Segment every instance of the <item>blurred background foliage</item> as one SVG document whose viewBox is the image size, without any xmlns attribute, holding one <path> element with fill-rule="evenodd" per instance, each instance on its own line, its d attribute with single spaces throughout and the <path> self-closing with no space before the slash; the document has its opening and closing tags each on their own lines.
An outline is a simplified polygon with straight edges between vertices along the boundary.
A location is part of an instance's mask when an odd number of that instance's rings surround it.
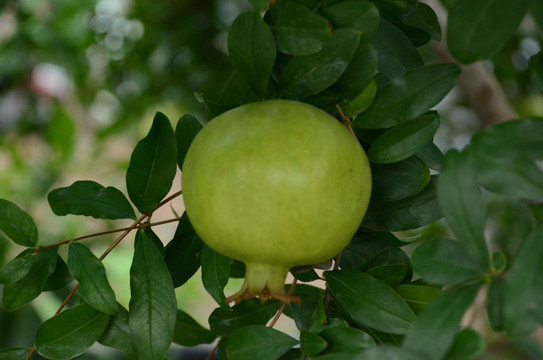
<svg viewBox="0 0 543 360">
<path fill-rule="evenodd" d="M 34 216 L 40 230 L 40 244 L 47 244 L 97 231 L 110 229 L 120 224 L 54 217 L 45 199 L 48 192 L 55 187 L 66 186 L 79 179 L 87 179 L 124 189 L 124 175 L 133 146 L 145 134 L 156 111 L 162 111 L 174 122 L 185 113 L 192 113 L 205 123 L 212 115 L 194 97 L 193 92 L 215 93 L 232 73 L 226 49 L 227 30 L 235 17 L 250 6 L 247 0 L 173 0 L 156 2 L 128 0 L 0 0 L 0 196 L 16 203 Z M 543 99 L 530 79 L 529 58 L 541 50 L 543 37 L 531 17 L 527 17 L 505 48 L 484 64 L 498 80 L 518 116 L 543 116 Z M 442 150 L 462 147 L 481 125 L 474 112 L 467 106 L 460 90 L 456 89 L 438 106 L 443 122 L 435 140 Z M 0 348 L 30 345 L 33 341 L 35 327 L 55 311 L 59 299 L 42 297 L 33 306 L 14 313 L 0 312 Z M 491 203 L 491 210 L 504 222 L 494 225 L 497 243 L 507 241 L 504 247 L 516 247 L 514 232 L 520 240 L 531 224 L 526 224 L 525 207 L 501 197 Z M 131 254 L 118 251 L 106 260 L 108 275 L 122 301 L 128 301 L 128 266 Z M 508 354 L 494 359 L 536 358 L 529 345 L 518 344 L 515 348 L 507 347 Z M 190 285 L 179 308 L 202 307 L 197 291 L 191 294 Z M 0 265 L 16 253 L 0 235 Z M 429 43 L 419 49 L 426 61 L 433 62 L 437 57 Z M 443 0 L 443 4 L 447 9 L 455 0 Z M 165 239 L 173 233 L 172 228 L 165 228 Z M 182 211 L 182 203 L 178 203 L 175 211 Z M 205 323 L 205 312 L 200 319 Z"/>
</svg>

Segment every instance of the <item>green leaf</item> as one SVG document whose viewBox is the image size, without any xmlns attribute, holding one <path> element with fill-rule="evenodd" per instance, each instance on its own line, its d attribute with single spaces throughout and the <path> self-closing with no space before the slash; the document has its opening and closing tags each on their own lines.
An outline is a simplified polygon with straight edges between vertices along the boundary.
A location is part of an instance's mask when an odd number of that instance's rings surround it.
<svg viewBox="0 0 543 360">
<path fill-rule="evenodd" d="M 5 199 L 0 199 L 0 230 L 9 238 L 16 243 L 23 246 L 32 247 L 36 245 L 38 240 L 38 230 L 31 216 L 15 204 Z"/>
<path fill-rule="evenodd" d="M 313 359 L 331 360 L 334 359 L 340 360 L 346 358 L 340 356 L 359 354 L 363 353 L 366 350 L 375 346 L 375 341 L 370 335 L 358 329 L 351 327 L 343 320 L 335 318 L 330 318 L 326 325 L 320 325 L 312 330 L 320 337 L 326 341 L 328 345 L 326 350 L 320 355 L 312 358 Z"/>
<path fill-rule="evenodd" d="M 173 284 L 167 268 L 157 247 L 144 231 L 138 231 L 135 242 L 135 249 L 130 274 L 131 297 L 129 307 L 129 325 L 133 342 L 140 358 L 152 360 L 163 360 L 166 352 L 170 346 L 174 330 L 177 312 L 177 306 Z"/>
<path fill-rule="evenodd" d="M 371 45 L 359 46 L 359 47 L 353 56 L 349 64 L 341 76 L 331 88 L 332 91 L 339 93 L 343 97 L 350 100 L 358 97 L 369 86 L 373 79 L 377 63 L 377 55 L 374 49 Z"/>
<path fill-rule="evenodd" d="M 250 83 L 245 78 L 239 71 L 234 71 L 221 92 L 218 102 L 223 105 L 215 107 L 214 109 L 210 109 L 214 115 L 218 115 L 226 110 L 245 104 L 252 102 L 260 101 L 261 99 L 251 87 Z"/>
<path fill-rule="evenodd" d="M 295 287 L 294 295 L 300 298 L 302 304 L 290 303 L 289 307 L 292 317 L 294 320 L 297 328 L 301 331 L 306 330 L 310 330 L 315 326 L 323 323 L 326 318 L 323 302 L 324 296 L 325 295 L 323 290 L 309 285 L 299 284 Z"/>
<path fill-rule="evenodd" d="M 258 325 L 244 327 L 235 332 L 229 340 L 226 347 L 227 356 L 229 360 L 252 360 L 256 359 L 263 360 L 273 360 L 277 359 L 299 342 L 297 340 L 277 330 L 267 327 Z"/>
<path fill-rule="evenodd" d="M 202 127 L 199 121 L 193 116 L 189 114 L 186 114 L 178 120 L 175 130 L 175 134 L 177 146 L 177 163 L 180 169 L 182 168 L 186 154 L 193 140 Z"/>
<path fill-rule="evenodd" d="M 71 214 L 78 215 L 91 216 L 95 218 L 108 219 L 134 219 L 135 215 L 134 210 L 122 192 L 114 187 L 105 187 L 93 181 L 76 181 L 71 186 L 56 189 L 50 192 L 47 198 L 50 206 L 54 213 L 59 216 Z"/>
<path fill-rule="evenodd" d="M 406 122 L 386 131 L 375 140 L 370 147 L 367 154 L 370 161 L 377 163 L 392 163 L 404 160 L 421 150 L 433 137 L 440 124 L 438 112 L 431 111 L 415 119 Z"/>
<path fill-rule="evenodd" d="M 293 1 L 279 1 L 272 6 L 266 14 L 265 19 L 268 23 L 274 35 L 278 50 L 286 54 L 300 56 L 312 54 L 320 51 L 324 42 L 331 37 L 331 32 L 328 26 L 327 20 L 304 6 Z"/>
<path fill-rule="evenodd" d="M 403 341 L 403 347 L 407 349 L 419 353 L 429 359 L 441 359 L 445 356 L 452 346 L 459 331 L 459 324 L 466 310 L 472 303 L 479 290 L 481 284 L 477 283 L 472 285 L 466 286 L 449 291 L 428 305 L 424 311 L 419 315 Z"/>
<path fill-rule="evenodd" d="M 325 349 L 328 345 L 326 341 L 321 337 L 309 331 L 303 330 L 300 334 L 300 339 L 301 349 L 304 354 L 309 355 L 314 355 L 319 353 Z"/>
<path fill-rule="evenodd" d="M 35 249 L 25 249 L 20 253 L 13 259 L 3 266 L 0 270 L 0 283 L 6 284 L 14 282 L 19 280 L 23 278 L 31 269 L 34 262 L 36 258 Z"/>
<path fill-rule="evenodd" d="M 378 231 L 401 231 L 418 228 L 427 225 L 436 221 L 442 217 L 438 202 L 435 183 L 436 183 L 435 176 L 432 176 L 428 185 L 420 192 L 414 195 L 400 200 L 378 203 L 371 203 L 362 224 L 366 227 Z"/>
<path fill-rule="evenodd" d="M 136 349 L 132 341 L 129 324 L 129 314 L 127 310 L 119 304 L 118 306 L 118 312 L 114 315 L 110 317 L 109 323 L 98 341 L 103 345 L 110 347 L 129 353 L 135 353 Z"/>
<path fill-rule="evenodd" d="M 536 86 L 541 94 L 543 94 L 543 50 L 538 53 L 530 58 L 530 65 L 529 65 L 531 77 L 533 82 Z M 542 12 L 543 10 L 543 6 L 541 6 Z"/>
<path fill-rule="evenodd" d="M 267 92 L 268 83 L 275 63 L 276 53 L 275 41 L 272 32 L 259 13 L 250 10 L 239 15 L 233 23 L 228 34 L 228 51 L 234 68 L 240 72 L 253 88 L 260 96 L 264 96 Z"/>
<path fill-rule="evenodd" d="M 216 308 L 209 317 L 209 322 L 211 331 L 216 334 L 223 337 L 229 337 L 236 331 L 241 328 L 251 325 L 265 325 L 271 319 L 281 306 L 280 302 L 270 300 L 262 304 L 259 299 L 251 299 L 237 304 L 231 309 Z"/>
<path fill-rule="evenodd" d="M 458 335 L 452 348 L 444 360 L 477 360 L 484 356 L 486 352 L 486 343 L 482 336 L 474 330 L 468 328 L 462 330 Z"/>
<path fill-rule="evenodd" d="M 230 262 L 229 258 L 215 251 L 206 245 L 204 243 L 201 254 L 202 280 L 203 285 L 206 290 L 219 305 L 225 308 L 229 306 L 225 302 L 224 288 L 228 282 L 229 278 Z"/>
<path fill-rule="evenodd" d="M 432 142 L 428 142 L 422 149 L 415 154 L 417 158 L 423 161 L 430 169 L 437 170 L 441 170 L 442 166 L 442 163 L 444 156 L 440 149 Z"/>
<path fill-rule="evenodd" d="M 455 58 L 464 63 L 471 63 L 489 58 L 504 46 L 518 28 L 528 9 L 528 2 L 524 0 L 513 1 L 507 0 L 493 0 L 474 2 L 467 0 L 457 0 L 449 11 L 447 33 L 447 41 L 450 52 Z"/>
<path fill-rule="evenodd" d="M 152 126 L 147 136 L 138 143 L 132 153 L 126 176 L 126 183 L 129 196 L 136 207 L 141 213 L 146 213 L 155 209 L 163 198 L 166 196 L 170 189 L 176 172 L 177 151 L 177 147 L 175 135 L 169 120 L 164 114 L 157 112 L 154 118 Z"/>
<path fill-rule="evenodd" d="M 430 179 L 430 172 L 427 166 L 415 157 L 411 157 L 402 161 L 391 164 L 372 164 L 371 173 L 372 171 L 372 190 L 371 201 L 376 203 L 388 201 L 392 201 L 404 199 L 421 191 L 428 183 Z"/>
<path fill-rule="evenodd" d="M 441 289 L 429 286 L 418 285 L 408 284 L 403 284 L 396 288 L 397 293 L 400 295 L 417 315 L 421 313 L 431 302 L 440 297 L 444 293 Z"/>
<path fill-rule="evenodd" d="M 438 184 L 438 197 L 441 210 L 451 230 L 469 255 L 483 266 L 487 267 L 489 256 L 484 233 L 486 224 L 486 208 L 475 175 L 475 170 L 466 155 L 455 150 L 451 150 L 446 154 Z"/>
<path fill-rule="evenodd" d="M 98 311 L 86 304 L 81 304 L 62 312 L 41 324 L 37 329 L 36 338 L 36 349 L 39 354 L 47 358 L 54 359 L 69 359 L 81 354 L 97 341 L 108 324 L 109 319 L 108 315 Z"/>
<path fill-rule="evenodd" d="M 325 8 L 323 13 L 332 23 L 335 28 L 350 27 L 358 30 L 362 33 L 361 44 L 365 44 L 372 40 L 377 32 L 380 19 L 378 9 L 373 3 L 366 1 L 344 1 Z"/>
<path fill-rule="evenodd" d="M 29 353 L 31 349 L 29 348 L 23 348 L 17 347 L 19 348 L 12 348 L 4 349 L 0 350 L 0 360 L 5 360 L 22 359 L 26 359 L 26 357 Z M 33 356 L 29 359 L 34 359 L 35 357 Z"/>
<path fill-rule="evenodd" d="M 279 87 L 280 97 L 290 99 L 298 99 L 313 95 L 325 89 L 337 81 L 345 70 L 359 45 L 360 33 L 353 29 L 343 28 L 345 29 L 337 29 L 329 40 L 323 45 L 323 49 L 319 52 L 311 55 L 293 57 L 282 71 L 279 78 Z"/>
<path fill-rule="evenodd" d="M 413 254 L 413 264 L 415 272 L 420 275 L 423 279 L 431 283 L 441 285 L 457 284 L 474 279 L 483 277 L 487 271 L 484 265 L 479 262 L 466 252 L 464 247 L 460 242 L 444 238 L 435 238 L 424 243 L 417 247 Z"/>
<path fill-rule="evenodd" d="M 504 278 L 495 276 L 496 277 L 492 277 L 488 290 L 487 295 L 487 314 L 489 322 L 493 330 L 497 332 L 502 332 L 505 330 L 504 325 L 504 303 L 505 283 L 506 283 Z"/>
<path fill-rule="evenodd" d="M 418 2 L 414 11 L 402 15 L 398 18 L 401 23 L 401 27 L 405 34 L 409 34 L 410 39 L 414 42 L 415 46 L 420 46 L 428 42 L 429 40 L 440 41 L 442 37 L 441 32 L 441 28 L 436 14 L 431 7 L 424 3 Z M 414 33 L 420 40 L 418 41 L 414 41 Z"/>
<path fill-rule="evenodd" d="M 390 18 L 398 16 L 404 14 L 408 9 L 409 3 L 412 3 L 412 0 L 372 0 L 377 6 L 380 12 L 381 16 L 386 18 Z"/>
<path fill-rule="evenodd" d="M 249 2 L 256 11 L 266 11 L 268 7 L 269 3 L 269 0 L 249 0 Z"/>
<path fill-rule="evenodd" d="M 51 248 L 39 252 L 29 272 L 24 277 L 17 281 L 4 286 L 2 293 L 2 301 L 5 309 L 9 311 L 14 311 L 18 309 L 39 296 L 48 277 L 54 272 L 57 261 L 57 248 Z"/>
<path fill-rule="evenodd" d="M 176 288 L 182 285 L 192 277 L 200 267 L 200 254 L 203 244 L 202 240 L 198 237 L 189 220 L 186 211 L 179 221 L 176 231 L 172 240 L 165 246 L 165 255 L 164 259 L 173 281 L 174 287 Z"/>
<path fill-rule="evenodd" d="M 378 129 L 393 127 L 420 116 L 442 100 L 454 86 L 460 73 L 460 68 L 453 64 L 432 64 L 415 68 L 408 71 L 400 77 L 395 79 L 381 88 L 378 92 L 372 105 L 369 109 L 357 117 L 353 122 L 353 127 Z"/>
<path fill-rule="evenodd" d="M 423 65 L 424 63 L 420 55 L 415 47 L 404 33 L 398 28 L 383 18 L 380 18 L 378 30 L 372 44 L 377 51 L 378 57 L 378 63 L 377 68 L 389 79 L 394 79 L 399 77 L 409 70 Z"/>
<path fill-rule="evenodd" d="M 356 271 L 344 270 L 338 271 L 325 272 L 325 277 L 327 281 L 327 286 L 335 301 L 347 316 L 353 320 L 358 326 L 367 326 L 374 329 L 395 334 L 405 334 L 410 329 L 411 323 L 415 320 L 415 316 L 413 312 L 405 302 L 389 285 L 382 281 L 374 278 L 368 274 Z"/>
<path fill-rule="evenodd" d="M 89 305 L 102 312 L 109 314 L 115 314 L 118 310 L 118 306 L 115 298 L 115 294 L 107 279 L 104 266 L 100 260 L 83 244 L 73 242 L 69 244 L 68 267 L 70 274 L 80 283 L 79 293 L 83 300 Z"/>
<path fill-rule="evenodd" d="M 505 330 L 509 336 L 516 337 L 527 336 L 535 329 L 537 325 L 543 323 L 543 288 L 541 285 L 543 282 L 543 240 L 543 225 L 539 225 L 524 241 L 512 260 L 510 269 L 505 283 L 503 303 L 503 310 Z"/>
<path fill-rule="evenodd" d="M 417 353 L 404 348 L 401 348 L 389 345 L 383 345 L 370 349 L 363 353 L 363 360 L 421 360 L 421 356 Z"/>
<path fill-rule="evenodd" d="M 177 318 L 173 338 L 173 342 L 183 346 L 191 347 L 203 344 L 211 344 L 217 337 L 209 330 L 203 327 L 186 313 L 180 310 L 177 310 Z"/>
<path fill-rule="evenodd" d="M 372 79 L 368 86 L 359 94 L 352 100 L 346 104 L 341 106 L 342 111 L 343 111 L 345 116 L 349 118 L 353 118 L 367 109 L 372 103 L 377 91 L 377 86 L 375 81 Z"/>
<path fill-rule="evenodd" d="M 59 290 L 67 286 L 73 279 L 68 270 L 67 265 L 61 256 L 57 255 L 56 263 L 55 268 L 53 272 L 47 279 L 42 288 L 42 291 L 54 291 Z"/>
</svg>

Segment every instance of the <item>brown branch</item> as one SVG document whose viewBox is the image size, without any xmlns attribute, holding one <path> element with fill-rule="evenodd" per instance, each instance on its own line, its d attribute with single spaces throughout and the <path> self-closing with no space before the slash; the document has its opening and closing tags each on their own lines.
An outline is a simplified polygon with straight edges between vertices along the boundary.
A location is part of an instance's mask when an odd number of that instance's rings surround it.
<svg viewBox="0 0 543 360">
<path fill-rule="evenodd" d="M 273 328 L 284 311 L 288 303 L 284 302 L 283 302 L 281 306 L 268 326 L 268 327 Z M 297 278 L 294 278 L 288 293 L 288 296 L 292 296 L 296 287 L 297 282 Z"/>
<path fill-rule="evenodd" d="M 357 138 L 352 127 L 350 118 L 346 117 L 343 112 L 341 108 L 337 103 L 335 106 L 344 124 L 355 138 Z"/>
<path fill-rule="evenodd" d="M 432 8 L 436 13 L 443 32 L 443 39 L 439 42 L 431 41 L 431 46 L 440 60 L 441 61 L 455 63 L 461 67 L 462 71 L 458 81 L 458 85 L 462 91 L 464 98 L 470 109 L 474 111 L 479 118 L 481 127 L 484 127 L 510 120 L 518 117 L 505 95 L 503 89 L 495 76 L 487 67 L 483 62 L 479 62 L 471 64 L 460 64 L 450 53 L 446 45 L 447 11 L 438 0 L 420 0 Z"/>
</svg>

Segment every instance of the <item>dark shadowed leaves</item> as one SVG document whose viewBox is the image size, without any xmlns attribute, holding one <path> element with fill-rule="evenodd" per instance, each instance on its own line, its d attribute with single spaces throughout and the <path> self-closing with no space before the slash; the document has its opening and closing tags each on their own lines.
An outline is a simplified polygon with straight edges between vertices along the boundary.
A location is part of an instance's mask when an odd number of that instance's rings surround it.
<svg viewBox="0 0 543 360">
<path fill-rule="evenodd" d="M 199 345 L 212 343 L 217 337 L 209 330 L 204 328 L 189 315 L 181 310 L 177 310 L 177 316 L 173 338 L 173 342 L 183 346 L 191 347 Z"/>
<path fill-rule="evenodd" d="M 332 23 L 335 28 L 350 27 L 359 30 L 362 34 L 361 43 L 365 44 L 373 39 L 377 31 L 379 22 L 380 21 L 378 9 L 373 3 L 366 1 L 344 1 L 325 8 L 323 13 Z"/>
<path fill-rule="evenodd" d="M 141 213 L 145 213 L 155 209 L 162 199 L 166 196 L 170 189 L 176 172 L 177 162 L 177 147 L 175 135 L 169 120 L 164 114 L 157 112 L 154 118 L 152 126 L 149 132 L 145 138 L 139 141 L 132 153 L 126 176 L 126 183 L 129 196 L 136 207 Z"/>
<path fill-rule="evenodd" d="M 135 353 L 136 349 L 133 344 L 129 326 L 129 315 L 127 310 L 119 304 L 118 306 L 118 312 L 114 315 L 110 317 L 109 323 L 98 341 L 103 345 L 110 347 L 129 353 Z"/>
<path fill-rule="evenodd" d="M 299 342 L 297 340 L 282 332 L 271 328 L 259 325 L 253 325 L 244 327 L 234 333 L 227 343 L 226 350 L 227 356 L 229 360 L 251 360 L 255 359 L 266 360 L 273 360 L 277 359 Z"/>
<path fill-rule="evenodd" d="M 56 215 L 66 215 L 71 214 L 78 215 L 91 216 L 95 218 L 112 219 L 122 219 L 126 218 L 133 219 L 135 218 L 134 210 L 122 192 L 114 187 L 105 187 L 93 181 L 77 181 L 70 186 L 56 189 L 52 191 L 48 194 L 48 201 L 51 208 Z"/>
<path fill-rule="evenodd" d="M 375 346 L 375 342 L 371 336 L 360 330 L 349 326 L 344 320 L 333 318 L 328 320 L 327 324 L 315 327 L 312 331 L 327 342 L 327 349 L 321 355 L 311 358 L 314 359 L 330 360 L 337 359 L 351 358 L 350 356 L 361 354 L 366 350 Z"/>
<path fill-rule="evenodd" d="M 66 310 L 46 321 L 38 327 L 36 335 L 36 349 L 39 354 L 47 358 L 56 359 L 68 359 L 83 353 L 93 344 L 98 340 L 108 323 L 109 315 L 102 313 L 86 304 L 82 304 Z"/>
<path fill-rule="evenodd" d="M 417 315 L 423 311 L 429 303 L 440 297 L 444 292 L 440 289 L 435 287 L 419 285 L 407 284 L 403 284 L 396 288 L 397 293 L 400 295 Z"/>
<path fill-rule="evenodd" d="M 482 336 L 474 330 L 468 328 L 462 330 L 457 336 L 455 341 L 450 351 L 444 360 L 477 360 L 484 356 L 486 352 L 486 343 Z"/>
<path fill-rule="evenodd" d="M 230 259 L 224 255 L 220 254 L 204 244 L 202 250 L 201 256 L 202 276 L 202 283 L 207 292 L 208 292 L 219 305 L 226 308 L 228 306 L 225 302 L 224 288 L 228 282 L 229 278 L 230 263 Z"/>
<path fill-rule="evenodd" d="M 177 145 L 177 163 L 180 169 L 182 168 L 186 154 L 193 140 L 202 127 L 199 121 L 193 116 L 189 114 L 186 114 L 179 119 L 175 129 L 175 134 Z"/>
<path fill-rule="evenodd" d="M 68 270 L 67 264 L 59 254 L 57 257 L 55 268 L 53 272 L 47 279 L 43 286 L 42 291 L 54 291 L 59 290 L 63 288 L 69 284 L 73 279 Z"/>
<path fill-rule="evenodd" d="M 0 230 L 8 237 L 17 244 L 30 247 L 35 246 L 38 240 L 38 230 L 31 216 L 14 203 L 4 199 L 0 199 Z"/>
<path fill-rule="evenodd" d="M 531 57 L 530 62 L 530 71 L 532 80 L 538 89 L 541 94 L 543 94 L 543 51 L 540 51 L 539 53 Z M 541 7 L 543 11 L 543 4 Z"/>
</svg>

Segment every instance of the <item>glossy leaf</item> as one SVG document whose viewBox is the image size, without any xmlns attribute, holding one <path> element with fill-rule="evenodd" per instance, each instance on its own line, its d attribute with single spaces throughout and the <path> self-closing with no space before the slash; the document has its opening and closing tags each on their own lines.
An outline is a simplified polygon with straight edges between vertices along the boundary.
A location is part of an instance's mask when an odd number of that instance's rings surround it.
<svg viewBox="0 0 543 360">
<path fill-rule="evenodd" d="M 422 66 L 409 70 L 405 74 L 382 87 L 378 92 L 372 106 L 354 120 L 353 126 L 363 128 L 387 128 L 396 126 L 421 115 L 440 102 L 449 92 L 453 88 L 460 73 L 460 68 L 453 64 L 445 64 L 441 63 Z"/>
<path fill-rule="evenodd" d="M 164 260 L 167 266 L 173 281 L 174 287 L 178 287 L 182 285 L 194 275 L 200 267 L 200 254 L 203 244 L 202 240 L 198 237 L 189 220 L 186 211 L 179 221 L 176 231 L 172 240 L 165 246 L 165 255 Z"/>
<path fill-rule="evenodd" d="M 444 293 L 441 289 L 429 286 L 418 285 L 410 284 L 403 284 L 396 288 L 397 293 L 399 294 L 417 315 L 421 313 L 430 303 L 440 297 Z"/>
<path fill-rule="evenodd" d="M 508 335 L 514 337 L 527 336 L 535 329 L 537 325 L 543 323 L 543 289 L 541 285 L 543 281 L 543 225 L 539 225 L 525 240 L 512 260 L 510 269 L 505 283 L 503 303 L 503 312 L 505 329 Z"/>
<path fill-rule="evenodd" d="M 73 279 L 71 275 L 68 270 L 67 264 L 60 255 L 57 255 L 56 263 L 55 268 L 53 272 L 47 279 L 42 288 L 42 291 L 56 291 L 61 289 L 67 286 Z"/>
<path fill-rule="evenodd" d="M 14 311 L 28 303 L 38 296 L 39 296 L 48 277 L 54 272 L 57 261 L 57 248 L 51 248 L 39 252 L 29 272 L 19 280 L 5 285 L 2 292 L 2 301 L 5 309 L 9 311 Z"/>
<path fill-rule="evenodd" d="M 482 336 L 474 330 L 468 328 L 462 330 L 458 335 L 452 348 L 444 360 L 477 360 L 484 356 L 486 352 L 486 343 Z"/>
<path fill-rule="evenodd" d="M 269 79 L 272 72 L 276 56 L 276 52 L 275 41 L 272 32 L 261 16 L 258 12 L 251 11 L 243 13 L 236 18 L 229 31 L 228 38 L 228 52 L 234 68 L 240 72 L 258 94 L 262 97 L 266 93 Z"/>
<path fill-rule="evenodd" d="M 139 141 L 132 153 L 126 175 L 126 183 L 129 196 L 136 207 L 141 213 L 146 213 L 156 208 L 162 199 L 166 196 L 169 191 L 176 172 L 177 162 L 177 147 L 175 135 L 169 120 L 164 114 L 157 112 L 154 118 L 152 126 L 149 132 L 145 138 Z"/>
<path fill-rule="evenodd" d="M 428 305 L 424 311 L 419 315 L 407 335 L 403 341 L 403 347 L 419 353 L 429 359 L 442 359 L 451 348 L 459 331 L 459 324 L 466 310 L 472 303 L 480 288 L 480 284 L 475 284 L 451 290 Z"/>
<path fill-rule="evenodd" d="M 353 99 L 349 102 L 341 107 L 342 111 L 343 111 L 345 116 L 349 118 L 353 118 L 367 109 L 372 103 L 377 91 L 377 87 L 376 83 L 373 79 L 364 90 Z"/>
<path fill-rule="evenodd" d="M 320 51 L 324 42 L 331 37 L 331 32 L 328 26 L 327 20 L 304 6 L 293 1 L 279 1 L 273 5 L 266 14 L 265 19 L 268 23 L 274 35 L 278 50 L 286 54 L 300 56 L 312 54 Z"/>
<path fill-rule="evenodd" d="M 385 359 L 390 360 L 421 360 L 421 356 L 416 352 L 408 349 L 396 347 L 389 345 L 382 345 L 367 351 L 363 353 L 363 360 L 381 360 Z"/>
<path fill-rule="evenodd" d="M 139 231 L 136 236 L 134 256 L 130 270 L 130 279 L 131 297 L 129 307 L 129 325 L 133 342 L 140 358 L 152 360 L 163 360 L 166 352 L 170 346 L 174 330 L 177 311 L 177 304 L 173 285 L 170 275 L 158 249 L 143 231 Z"/>
<path fill-rule="evenodd" d="M 476 2 L 468 0 L 457 0 L 451 8 L 448 16 L 447 41 L 450 52 L 455 58 L 464 63 L 470 63 L 488 58 L 504 46 L 517 29 L 528 9 L 528 1 L 524 0 L 513 1 L 505 0 L 492 0 Z"/>
<path fill-rule="evenodd" d="M 323 360 L 342 359 L 346 358 L 341 356 L 362 354 L 366 350 L 375 346 L 375 341 L 370 335 L 358 329 L 351 327 L 343 320 L 335 318 L 331 318 L 326 324 L 315 327 L 313 331 L 320 337 L 326 341 L 328 345 L 326 350 L 319 356 L 312 357 L 312 359 L 321 359 Z"/>
<path fill-rule="evenodd" d="M 36 258 L 35 249 L 25 249 L 20 253 L 13 259 L 3 266 L 0 270 L 0 283 L 5 284 L 14 282 L 19 280 L 25 276 L 31 269 L 34 262 Z"/>
<path fill-rule="evenodd" d="M 202 284 L 206 290 L 220 306 L 227 307 L 225 301 L 224 288 L 228 282 L 229 278 L 230 262 L 229 258 L 220 254 L 204 244 L 201 255 L 202 275 Z"/>
<path fill-rule="evenodd" d="M 475 260 L 484 266 L 488 265 L 489 256 L 484 233 L 486 224 L 486 208 L 475 175 L 473 167 L 466 155 L 452 149 L 446 154 L 438 184 L 438 197 L 441 210 L 450 228 L 467 253 Z"/>
<path fill-rule="evenodd" d="M 430 179 L 430 172 L 427 166 L 415 157 L 411 157 L 402 161 L 391 164 L 372 164 L 372 191 L 371 200 L 376 203 L 388 201 L 392 201 L 404 199 L 421 191 L 428 183 Z"/>
<path fill-rule="evenodd" d="M 383 18 L 380 18 L 378 30 L 372 44 L 377 51 L 378 57 L 378 69 L 389 79 L 394 79 L 399 77 L 409 70 L 423 65 L 424 63 L 420 55 L 415 47 L 406 35 L 398 28 Z"/>
<path fill-rule="evenodd" d="M 347 316 L 353 320 L 357 325 L 370 327 L 377 330 L 397 334 L 403 334 L 407 332 L 415 318 L 414 314 L 407 304 L 403 300 L 389 285 L 365 273 L 347 270 L 338 271 L 325 272 L 325 276 L 328 288 L 336 302 Z"/>
<path fill-rule="evenodd" d="M 115 315 L 111 316 L 108 324 L 98 341 L 103 345 L 110 347 L 129 353 L 135 353 L 136 349 L 132 341 L 129 324 L 129 314 L 127 310 L 119 304 L 118 306 L 118 311 Z"/>
<path fill-rule="evenodd" d="M 416 46 L 421 46 L 430 40 L 440 41 L 442 37 L 441 32 L 441 28 L 436 14 L 431 7 L 424 3 L 418 2 L 414 11 L 399 16 L 399 21 L 401 22 L 404 32 L 411 33 L 416 32 L 421 40 L 414 42 Z M 413 41 L 413 35 L 409 37 Z"/>
<path fill-rule="evenodd" d="M 316 334 L 306 330 L 300 332 L 300 343 L 302 352 L 307 355 L 314 355 L 319 353 L 324 350 L 328 346 L 327 341 L 322 338 Z"/>
<path fill-rule="evenodd" d="M 420 150 L 432 139 L 440 124 L 438 112 L 432 111 L 412 120 L 410 120 L 386 131 L 375 140 L 370 147 L 367 154 L 370 161 L 377 163 L 392 163 L 401 161 L 408 158 Z"/>
<path fill-rule="evenodd" d="M 175 130 L 175 134 L 177 146 L 177 163 L 180 169 L 182 168 L 186 154 L 193 140 L 202 127 L 199 121 L 193 116 L 189 114 L 186 114 L 178 120 Z"/>
<path fill-rule="evenodd" d="M 298 99 L 313 95 L 325 89 L 338 80 L 344 71 L 359 45 L 360 33 L 353 29 L 343 28 L 345 29 L 337 29 L 329 40 L 323 45 L 323 49 L 319 52 L 314 54 L 303 56 L 297 56 L 291 59 L 279 76 L 279 87 L 280 97 L 290 99 Z"/>
<path fill-rule="evenodd" d="M 177 310 L 177 318 L 173 338 L 173 342 L 183 346 L 191 347 L 203 344 L 211 344 L 217 337 L 209 330 L 204 328 L 189 315 L 181 310 Z"/>
<path fill-rule="evenodd" d="M 428 282 L 441 285 L 458 284 L 470 280 L 483 277 L 485 273 L 485 267 L 464 250 L 465 249 L 459 241 L 442 238 L 436 238 L 431 240 L 427 241 L 416 248 L 413 254 L 413 264 L 415 272 Z"/>
<path fill-rule="evenodd" d="M 229 340 L 226 347 L 227 356 L 229 360 L 251 360 L 255 359 L 266 360 L 273 360 L 277 359 L 299 342 L 297 340 L 282 332 L 268 327 L 256 325 L 244 327 L 235 332 Z"/>
<path fill-rule="evenodd" d="M 56 215 L 66 215 L 71 214 L 89 216 L 96 218 L 109 219 L 134 219 L 135 215 L 134 210 L 122 192 L 114 187 L 104 187 L 98 183 L 93 181 L 76 181 L 72 185 L 65 187 L 52 190 L 48 195 L 47 199 L 51 208 Z"/>
<path fill-rule="evenodd" d="M 415 154 L 415 156 L 424 162 L 430 169 L 437 170 L 441 170 L 444 156 L 440 149 L 432 142 L 428 142 L 424 147 Z"/>
<path fill-rule="evenodd" d="M 359 47 L 353 56 L 349 64 L 341 76 L 332 87 L 332 91 L 340 93 L 342 97 L 350 100 L 354 99 L 362 93 L 368 86 L 372 82 L 377 63 L 377 54 L 371 45 L 360 46 Z"/>
<path fill-rule="evenodd" d="M 86 304 L 82 304 L 63 311 L 40 325 L 37 330 L 36 337 L 36 349 L 39 354 L 47 358 L 54 359 L 69 359 L 83 353 L 93 344 L 98 340 L 108 323 L 109 315 L 98 311 Z"/>
<path fill-rule="evenodd" d="M 323 13 L 332 23 L 335 28 L 350 27 L 359 30 L 362 34 L 361 43 L 365 44 L 374 38 L 377 31 L 380 19 L 377 7 L 372 3 L 368 1 L 343 1 L 326 8 Z"/>
<path fill-rule="evenodd" d="M 256 299 L 253 299 L 241 302 L 228 310 L 222 308 L 218 308 L 213 311 L 209 318 L 209 322 L 211 331 L 216 334 L 225 337 L 229 337 L 236 331 L 241 328 L 251 325 L 265 325 L 271 319 L 281 306 L 279 302 L 270 300 L 262 304 L 260 300 Z"/>
<path fill-rule="evenodd" d="M 102 312 L 109 314 L 113 314 L 117 312 L 118 308 L 114 293 L 107 279 L 104 266 L 100 260 L 83 244 L 73 242 L 69 244 L 68 267 L 70 274 L 80 283 L 79 293 L 83 300 L 89 305 Z"/>
<path fill-rule="evenodd" d="M 435 184 L 435 177 L 431 177 L 429 184 L 420 192 L 412 196 L 399 200 L 379 203 L 375 204 L 371 203 L 367 213 L 362 224 L 368 228 L 378 231 L 401 231 L 418 228 L 427 225 L 436 221 L 442 217 L 438 202 Z"/>
<path fill-rule="evenodd" d="M 4 199 L 0 199 L 0 230 L 9 238 L 16 243 L 23 246 L 32 247 L 36 245 L 38 240 L 38 230 L 31 216 L 14 203 Z"/>
</svg>

